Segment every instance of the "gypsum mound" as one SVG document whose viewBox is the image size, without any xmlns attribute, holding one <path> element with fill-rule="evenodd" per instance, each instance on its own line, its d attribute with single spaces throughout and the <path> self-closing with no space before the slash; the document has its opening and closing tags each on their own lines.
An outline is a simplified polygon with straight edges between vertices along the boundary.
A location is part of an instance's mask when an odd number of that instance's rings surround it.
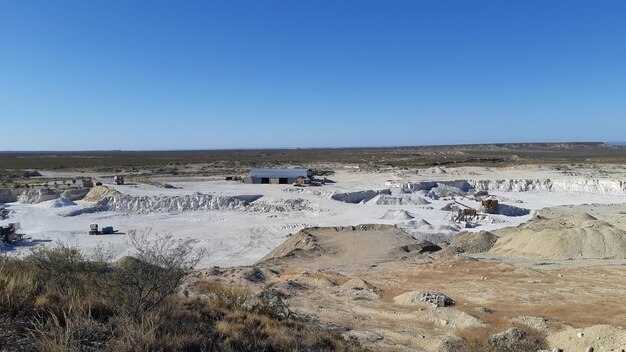
<svg viewBox="0 0 626 352">
<path fill-rule="evenodd" d="M 263 196 L 259 195 L 219 196 L 200 194 L 169 197 L 120 195 L 105 197 L 92 206 L 70 212 L 65 216 L 74 216 L 86 213 L 91 213 L 105 211 L 113 211 L 131 213 L 174 212 L 193 211 L 229 210 L 238 211 L 261 212 L 277 212 L 311 210 L 316 209 L 309 201 L 301 199 L 289 199 L 271 203 L 265 202 L 255 202 Z"/>
<path fill-rule="evenodd" d="M 620 180 L 596 179 L 563 179 L 559 180 L 545 179 L 505 179 L 483 180 L 471 180 L 438 181 L 397 183 L 392 186 L 397 187 L 406 193 L 412 193 L 420 191 L 425 191 L 430 197 L 441 197 L 448 193 L 455 195 L 467 195 L 472 189 L 477 190 L 512 192 L 555 192 L 578 193 L 587 193 L 609 195 L 626 195 L 626 181 Z"/>
<path fill-rule="evenodd" d="M 540 179 L 502 179 L 500 180 L 468 180 L 472 187 L 478 190 L 514 192 L 561 192 L 588 193 L 610 195 L 626 195 L 626 182 L 621 180 L 587 179 L 570 179 L 562 180 Z"/>
<path fill-rule="evenodd" d="M 432 203 L 419 196 L 413 195 L 409 195 L 393 196 L 384 194 L 380 194 L 365 202 L 366 204 L 379 205 L 427 205 Z"/>
<path fill-rule="evenodd" d="M 371 190 L 361 191 L 342 193 L 338 193 L 331 196 L 331 199 L 347 203 L 357 204 L 359 203 L 366 202 L 377 196 L 382 194 L 391 195 L 391 191 L 388 189 L 381 190 Z"/>
</svg>

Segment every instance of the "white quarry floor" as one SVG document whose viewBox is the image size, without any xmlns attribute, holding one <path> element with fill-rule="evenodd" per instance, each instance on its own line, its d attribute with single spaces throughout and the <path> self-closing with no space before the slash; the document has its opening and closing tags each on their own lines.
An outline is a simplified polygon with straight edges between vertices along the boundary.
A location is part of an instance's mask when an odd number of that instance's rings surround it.
<svg viewBox="0 0 626 352">
<path fill-rule="evenodd" d="M 389 210 L 404 210 L 413 216 L 416 223 L 422 219 L 431 224 L 431 228 L 410 229 L 415 236 L 431 239 L 433 234 L 449 237 L 458 231 L 455 224 L 446 219 L 447 211 L 441 209 L 452 200 L 436 200 L 426 196 L 424 191 L 414 194 L 432 202 L 427 205 L 386 205 L 345 203 L 330 198 L 334 193 L 390 189 L 390 179 L 395 183 L 424 181 L 476 179 L 485 180 L 508 179 L 571 181 L 565 191 L 560 187 L 558 192 L 536 191 L 526 192 L 504 191 L 489 191 L 501 199 L 502 203 L 532 210 L 561 205 L 626 203 L 626 195 L 619 192 L 621 174 L 608 176 L 593 169 L 566 173 L 550 168 L 527 167 L 500 169 L 474 168 L 446 169 L 444 173 L 437 169 L 423 171 L 418 174 L 413 171 L 396 171 L 368 173 L 340 169 L 331 177 L 336 183 L 318 187 L 297 188 L 290 185 L 254 185 L 225 181 L 221 178 L 163 178 L 158 180 L 177 186 L 182 189 L 165 189 L 147 185 L 112 186 L 124 194 L 135 196 L 151 196 L 170 197 L 200 193 L 218 196 L 263 195 L 258 201 L 280 205 L 290 200 L 303 199 L 309 202 L 307 210 L 262 212 L 244 208 L 228 210 L 184 211 L 174 213 L 152 212 L 146 214 L 105 211 L 65 217 L 68 212 L 94 205 L 79 200 L 76 205 L 53 208 L 50 201 L 34 205 L 15 203 L 6 204 L 12 213 L 8 219 L 0 221 L 0 225 L 20 221 L 23 232 L 31 239 L 18 246 L 3 246 L 4 251 L 18 255 L 26 254 L 33 245 L 52 245 L 59 241 L 78 247 L 89 253 L 99 245 L 112 246 L 118 258 L 130 252 L 127 236 L 122 234 L 93 236 L 87 234 L 90 223 L 113 227 L 123 233 L 151 228 L 154 232 L 171 234 L 176 237 L 190 237 L 198 240 L 198 246 L 205 247 L 208 253 L 198 267 L 246 265 L 253 263 L 284 241 L 288 235 L 306 227 L 317 226 L 340 226 L 370 223 L 394 224 L 407 227 L 408 219 L 380 219 Z M 532 216 L 532 212 L 528 215 L 513 217 L 494 214 L 474 228 L 463 229 L 470 231 L 488 230 L 521 224 Z M 599 179 L 611 182 L 608 192 L 606 185 L 601 187 L 591 181 Z M 478 207 L 478 203 L 468 198 L 456 200 L 473 207 Z M 586 185 L 577 189 L 573 185 L 582 184 Z"/>
</svg>

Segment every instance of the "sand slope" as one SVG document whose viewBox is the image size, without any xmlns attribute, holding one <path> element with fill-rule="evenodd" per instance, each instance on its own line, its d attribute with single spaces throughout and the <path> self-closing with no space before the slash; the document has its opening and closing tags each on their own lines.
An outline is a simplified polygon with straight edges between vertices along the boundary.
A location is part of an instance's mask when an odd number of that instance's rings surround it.
<svg viewBox="0 0 626 352">
<path fill-rule="evenodd" d="M 83 200 L 87 202 L 97 202 L 107 197 L 120 195 L 121 193 L 114 189 L 106 186 L 95 186 L 84 196 Z"/>
<path fill-rule="evenodd" d="M 300 231 L 265 256 L 260 262 L 288 262 L 292 265 L 297 262 L 303 266 L 331 266 L 336 265 L 348 266 L 361 263 L 375 263 L 393 260 L 408 253 L 401 247 L 418 243 L 419 242 L 402 230 L 393 225 L 367 225 L 305 229 Z"/>
<path fill-rule="evenodd" d="M 455 236 L 449 246 L 446 248 L 445 253 L 449 254 L 464 253 L 480 253 L 489 251 L 493 246 L 497 240 L 497 236 L 490 232 L 486 231 L 480 231 L 478 232 L 462 232 Z"/>
<path fill-rule="evenodd" d="M 493 231 L 499 238 L 490 252 L 497 255 L 516 257 L 526 257 L 559 260 L 580 259 L 626 259 L 626 233 L 614 227 L 609 223 L 599 220 L 586 213 L 582 213 L 550 219 L 538 217 L 518 227 Z"/>
</svg>

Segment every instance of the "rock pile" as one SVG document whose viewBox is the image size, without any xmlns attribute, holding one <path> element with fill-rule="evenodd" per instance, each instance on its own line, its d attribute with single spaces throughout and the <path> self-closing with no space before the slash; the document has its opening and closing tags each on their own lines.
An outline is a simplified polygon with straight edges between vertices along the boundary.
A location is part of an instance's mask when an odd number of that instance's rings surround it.
<svg viewBox="0 0 626 352">
<path fill-rule="evenodd" d="M 399 305 L 410 306 L 415 305 L 421 302 L 433 305 L 435 307 L 442 307 L 451 306 L 455 304 L 454 300 L 442 293 L 437 292 L 423 291 L 411 291 L 394 297 L 394 303 Z"/>
</svg>

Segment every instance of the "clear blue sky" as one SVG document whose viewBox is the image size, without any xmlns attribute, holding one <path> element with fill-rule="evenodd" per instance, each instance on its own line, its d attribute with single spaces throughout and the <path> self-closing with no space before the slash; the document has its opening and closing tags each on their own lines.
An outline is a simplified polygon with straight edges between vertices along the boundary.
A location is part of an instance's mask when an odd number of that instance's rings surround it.
<svg viewBox="0 0 626 352">
<path fill-rule="evenodd" d="M 531 0 L 503 1 L 390 0 L 174 1 L 89 0 L 63 1 L 0 0 L 0 150 L 171 149 L 410 145 L 534 141 L 626 141 L 626 1 Z"/>
</svg>

